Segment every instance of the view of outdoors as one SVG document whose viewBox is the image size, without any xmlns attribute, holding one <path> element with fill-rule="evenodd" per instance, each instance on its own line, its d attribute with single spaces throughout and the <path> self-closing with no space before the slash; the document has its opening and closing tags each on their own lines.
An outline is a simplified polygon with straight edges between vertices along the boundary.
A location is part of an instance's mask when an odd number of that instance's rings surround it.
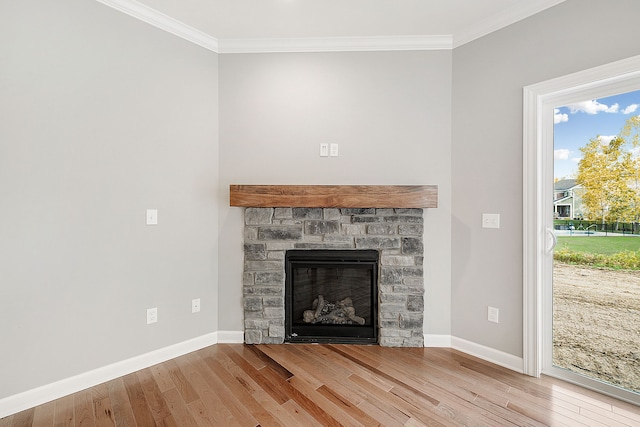
<svg viewBox="0 0 640 427">
<path fill-rule="evenodd" d="M 636 91 L 559 107 L 554 110 L 554 227 L 559 240 L 554 253 L 553 298 L 553 365 L 640 393 L 640 91 Z"/>
</svg>

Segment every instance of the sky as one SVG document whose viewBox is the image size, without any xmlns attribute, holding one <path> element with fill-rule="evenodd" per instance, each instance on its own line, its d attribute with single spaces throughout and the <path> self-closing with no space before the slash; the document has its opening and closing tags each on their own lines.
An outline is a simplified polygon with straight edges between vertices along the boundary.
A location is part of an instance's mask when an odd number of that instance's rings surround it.
<svg viewBox="0 0 640 427">
<path fill-rule="evenodd" d="M 625 123 L 630 117 L 640 115 L 640 90 L 563 106 L 554 109 L 554 175 L 556 179 L 569 178 L 575 178 L 578 168 L 578 163 L 582 156 L 580 148 L 585 146 L 590 140 L 599 136 L 604 142 L 608 142 L 619 134 Z"/>
</svg>

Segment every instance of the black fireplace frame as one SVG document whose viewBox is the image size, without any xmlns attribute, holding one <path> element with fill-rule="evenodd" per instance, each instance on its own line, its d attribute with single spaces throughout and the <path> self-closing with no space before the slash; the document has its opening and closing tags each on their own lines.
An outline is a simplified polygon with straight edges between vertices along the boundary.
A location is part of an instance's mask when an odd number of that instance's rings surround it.
<svg viewBox="0 0 640 427">
<path fill-rule="evenodd" d="M 287 250 L 285 257 L 285 334 L 284 341 L 291 343 L 330 343 L 353 344 L 378 344 L 378 284 L 379 252 L 375 250 L 352 249 L 350 250 L 302 249 Z M 369 270 L 371 274 L 371 325 L 302 325 L 294 323 L 293 314 L 293 268 L 315 268 L 332 268 L 341 267 L 355 266 Z"/>
</svg>

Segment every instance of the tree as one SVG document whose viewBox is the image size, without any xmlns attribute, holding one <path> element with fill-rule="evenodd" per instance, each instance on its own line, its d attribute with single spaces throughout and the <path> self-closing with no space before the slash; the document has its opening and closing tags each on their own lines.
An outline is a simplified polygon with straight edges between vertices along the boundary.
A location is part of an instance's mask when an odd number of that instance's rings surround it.
<svg viewBox="0 0 640 427">
<path fill-rule="evenodd" d="M 583 198 L 583 203 L 590 217 L 600 219 L 604 224 L 607 220 L 614 221 L 637 222 L 640 218 L 640 158 L 638 154 L 640 146 L 640 116 L 635 116 L 628 120 L 618 136 L 614 138 L 608 143 L 599 136 L 590 140 L 585 146 L 580 149 L 583 153 L 583 157 L 579 163 L 577 178 L 577 183 L 582 185 L 585 191 Z"/>
<path fill-rule="evenodd" d="M 612 196 L 613 190 L 617 181 L 614 166 L 617 156 L 615 150 L 604 144 L 602 139 L 599 136 L 590 140 L 588 144 L 580 149 L 583 153 L 583 157 L 580 161 L 578 166 L 577 183 L 582 185 L 585 191 L 583 197 L 583 203 L 590 218 L 598 218 L 602 220 L 602 223 L 606 222 L 609 214 L 612 209 L 614 200 Z"/>
<path fill-rule="evenodd" d="M 626 145 L 629 149 L 625 154 L 624 159 L 624 178 L 628 188 L 628 194 L 626 220 L 636 222 L 640 221 L 640 157 L 638 156 L 640 149 L 640 116 L 635 116 L 628 119 L 619 136 L 619 137 L 625 141 Z"/>
</svg>

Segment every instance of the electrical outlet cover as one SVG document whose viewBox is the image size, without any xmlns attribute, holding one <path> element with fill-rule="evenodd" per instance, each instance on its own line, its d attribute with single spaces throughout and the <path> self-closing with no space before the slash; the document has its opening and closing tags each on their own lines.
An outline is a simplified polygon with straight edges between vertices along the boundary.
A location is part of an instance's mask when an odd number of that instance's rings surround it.
<svg viewBox="0 0 640 427">
<path fill-rule="evenodd" d="M 492 307 L 488 307 L 488 321 L 495 323 L 499 323 L 499 309 L 497 308 Z"/>
<path fill-rule="evenodd" d="M 147 324 L 149 324 L 156 323 L 158 319 L 157 314 L 157 308 L 149 308 L 151 309 L 147 309 Z"/>
<path fill-rule="evenodd" d="M 499 229 L 500 227 L 500 214 L 488 214 L 484 213 L 486 214 L 482 214 L 482 227 L 485 228 L 494 228 Z"/>
</svg>

